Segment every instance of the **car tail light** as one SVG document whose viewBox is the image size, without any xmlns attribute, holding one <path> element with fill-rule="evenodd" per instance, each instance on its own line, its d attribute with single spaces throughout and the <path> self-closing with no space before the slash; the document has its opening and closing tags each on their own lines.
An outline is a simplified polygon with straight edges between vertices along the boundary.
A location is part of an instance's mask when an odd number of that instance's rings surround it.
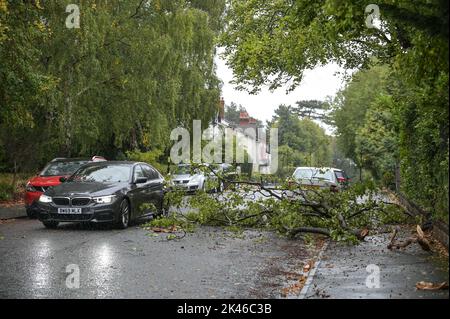
<svg viewBox="0 0 450 319">
<path fill-rule="evenodd" d="M 347 181 L 348 180 L 344 177 L 339 177 L 337 178 L 338 182 L 342 183 Z"/>
</svg>

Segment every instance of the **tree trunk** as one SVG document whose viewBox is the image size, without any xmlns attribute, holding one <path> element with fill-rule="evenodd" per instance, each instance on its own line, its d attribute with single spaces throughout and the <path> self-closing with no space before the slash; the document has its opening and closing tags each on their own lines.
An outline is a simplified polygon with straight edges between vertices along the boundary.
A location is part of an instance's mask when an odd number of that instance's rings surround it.
<svg viewBox="0 0 450 319">
<path fill-rule="evenodd" d="M 400 173 L 400 166 L 398 162 L 396 162 L 395 165 L 395 189 L 398 194 L 400 191 L 401 176 Z"/>
<path fill-rule="evenodd" d="M 64 136 L 65 140 L 65 146 L 66 156 L 71 157 L 71 153 L 72 147 L 71 148 L 72 138 L 72 116 L 73 110 L 72 99 L 70 95 L 70 89 L 72 82 L 72 74 L 70 70 L 68 72 L 68 79 L 65 85 L 64 96 L 65 94 L 65 112 L 63 121 L 64 125 L 63 131 L 65 132 Z"/>
<path fill-rule="evenodd" d="M 13 191 L 12 195 L 14 195 L 16 189 L 17 177 L 17 162 L 14 158 L 13 171 L 12 188 L 12 193 Z"/>
<path fill-rule="evenodd" d="M 66 153 L 68 157 L 71 157 L 71 151 L 72 131 L 71 133 L 72 125 L 72 110 L 71 99 L 67 97 L 66 102 L 66 106 L 65 127 L 65 143 Z"/>
</svg>

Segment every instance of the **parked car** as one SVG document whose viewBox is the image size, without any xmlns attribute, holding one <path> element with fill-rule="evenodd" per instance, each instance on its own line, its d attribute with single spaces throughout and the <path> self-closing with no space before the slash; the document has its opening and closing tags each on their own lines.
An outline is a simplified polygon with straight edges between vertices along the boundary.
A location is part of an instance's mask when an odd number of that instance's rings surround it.
<svg viewBox="0 0 450 319">
<path fill-rule="evenodd" d="M 335 170 L 335 175 L 337 179 L 337 180 L 343 189 L 347 188 L 350 182 L 350 178 L 347 175 L 344 170 L 336 169 Z"/>
<path fill-rule="evenodd" d="M 176 187 L 174 188 L 182 189 L 188 192 L 194 192 L 199 190 L 206 191 L 221 191 L 224 189 L 224 185 L 223 181 L 219 181 L 216 175 L 224 170 L 223 166 L 220 164 L 202 164 L 209 166 L 214 172 L 203 171 L 197 168 L 193 168 L 190 164 L 179 164 L 171 177 L 171 186 Z"/>
<path fill-rule="evenodd" d="M 56 158 L 49 162 L 42 171 L 28 181 L 26 185 L 26 189 L 24 201 L 27 214 L 30 217 L 35 217 L 37 213 L 37 201 L 42 194 L 50 187 L 55 186 L 60 184 L 60 177 L 68 177 L 84 164 L 91 162 L 106 161 L 106 159 L 100 156 L 94 156 L 91 158 Z"/>
<path fill-rule="evenodd" d="M 66 180 L 62 176 L 60 185 L 50 188 L 38 200 L 39 214 L 39 220 L 48 228 L 56 228 L 60 222 L 79 222 L 114 223 L 118 228 L 125 229 L 131 221 L 141 218 L 164 213 L 164 177 L 153 167 L 145 163 L 120 161 L 106 161 L 85 164 Z"/>
<path fill-rule="evenodd" d="M 348 179 L 344 171 L 340 169 L 334 168 L 322 167 L 324 168 L 310 167 L 297 167 L 292 176 L 292 180 L 306 188 L 329 189 L 332 191 L 338 191 L 343 189 L 347 187 L 348 183 Z"/>
</svg>

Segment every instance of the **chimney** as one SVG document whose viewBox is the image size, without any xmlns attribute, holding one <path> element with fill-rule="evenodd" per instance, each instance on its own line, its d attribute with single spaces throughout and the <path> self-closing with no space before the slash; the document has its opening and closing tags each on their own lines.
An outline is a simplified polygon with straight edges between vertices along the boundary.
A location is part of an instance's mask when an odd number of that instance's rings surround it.
<svg viewBox="0 0 450 319">
<path fill-rule="evenodd" d="M 222 96 L 219 101 L 219 104 L 218 109 L 219 107 L 218 116 L 218 121 L 219 123 L 223 121 L 221 120 L 224 120 L 225 104 L 224 99 Z"/>
</svg>

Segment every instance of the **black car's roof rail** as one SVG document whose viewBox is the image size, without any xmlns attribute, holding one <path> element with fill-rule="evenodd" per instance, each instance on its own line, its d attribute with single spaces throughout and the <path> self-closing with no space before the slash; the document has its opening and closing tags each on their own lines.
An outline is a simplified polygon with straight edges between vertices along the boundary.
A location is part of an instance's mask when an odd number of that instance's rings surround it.
<svg viewBox="0 0 450 319">
<path fill-rule="evenodd" d="M 51 160 L 51 162 L 60 161 L 60 160 L 64 160 L 67 158 L 61 157 L 57 158 L 55 158 Z"/>
</svg>

